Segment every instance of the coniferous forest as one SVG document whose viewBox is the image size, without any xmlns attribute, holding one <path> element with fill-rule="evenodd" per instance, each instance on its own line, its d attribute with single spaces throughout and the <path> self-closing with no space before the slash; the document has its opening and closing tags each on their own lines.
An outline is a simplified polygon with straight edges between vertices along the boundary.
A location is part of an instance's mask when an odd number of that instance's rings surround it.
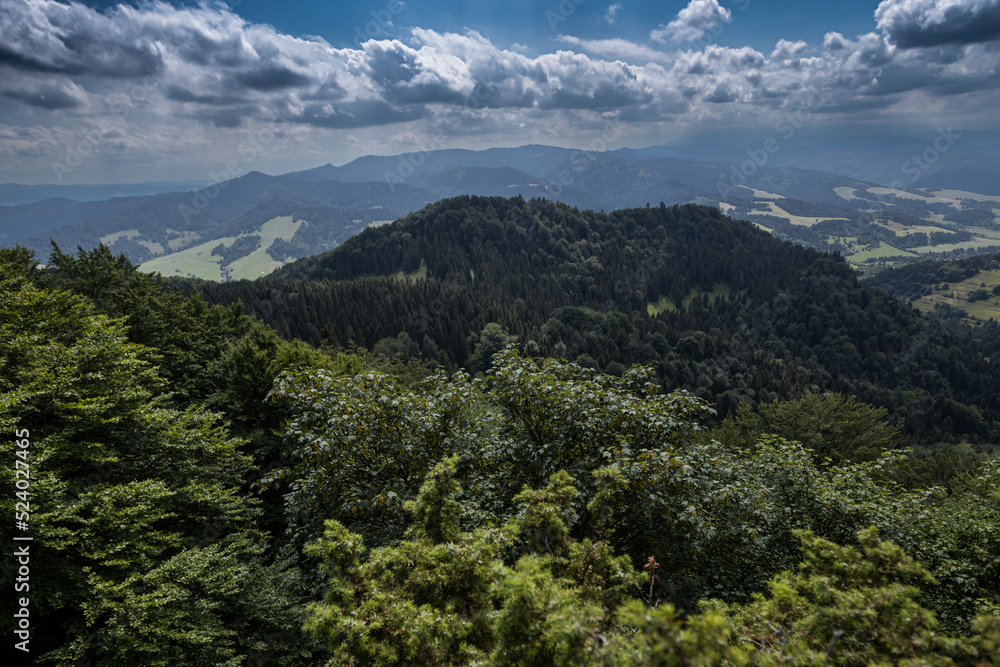
<svg viewBox="0 0 1000 667">
<path fill-rule="evenodd" d="M 437 202 L 394 223 L 369 229 L 330 252 L 290 264 L 265 279 L 217 284 L 162 280 L 107 250 L 55 249 L 45 267 L 25 249 L 0 249 L 0 416 L 6 457 L 30 467 L 30 595 L 32 656 L 39 665 L 1000 665 L 1000 329 L 992 320 L 972 325 L 943 313 L 922 314 L 886 291 L 860 282 L 842 258 L 797 246 L 706 207 L 656 205 L 601 214 L 537 199 L 460 197 Z M 13 590 L 20 571 L 6 559 L 2 585 Z M 3 468 L 5 488 L 16 488 L 17 465 Z M 18 600 L 7 595 L 4 615 L 16 619 Z M 19 499 L 0 499 L 10 517 Z"/>
</svg>

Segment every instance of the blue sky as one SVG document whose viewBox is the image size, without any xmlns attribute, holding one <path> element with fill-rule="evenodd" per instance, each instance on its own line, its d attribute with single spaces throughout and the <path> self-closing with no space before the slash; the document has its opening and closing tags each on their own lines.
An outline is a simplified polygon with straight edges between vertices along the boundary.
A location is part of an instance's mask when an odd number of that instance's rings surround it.
<svg viewBox="0 0 1000 667">
<path fill-rule="evenodd" d="M 718 36 L 719 43 L 734 46 L 750 45 L 758 49 L 771 49 L 780 38 L 818 42 L 830 29 L 851 36 L 872 30 L 874 23 L 873 15 L 878 3 L 870 0 L 847 0 L 840 2 L 805 2 L 801 0 L 740 0 L 721 4 L 733 11 L 733 22 Z M 505 2 L 473 2 L 457 0 L 443 0 L 432 2 L 410 2 L 394 19 L 401 28 L 419 26 L 444 31 L 461 31 L 471 26 L 496 43 L 520 42 L 542 51 L 560 46 L 546 13 L 551 11 L 560 16 L 560 1 L 512 0 Z M 363 27 L 372 20 L 371 11 L 386 10 L 387 2 L 358 2 L 342 8 L 336 2 L 324 6 L 311 0 L 292 0 L 280 3 L 283 10 L 275 12 L 275 2 L 268 0 L 243 0 L 236 9 L 240 14 L 255 21 L 270 23 L 280 30 L 295 34 L 318 34 L 334 44 L 354 43 L 354 27 Z M 601 2 L 585 0 L 562 20 L 555 21 L 559 31 L 590 39 L 617 37 L 645 43 L 651 29 L 662 23 L 669 23 L 688 2 L 679 0 L 646 0 L 635 2 Z M 616 4 L 621 7 L 614 14 L 614 24 L 606 20 L 608 8 Z"/>
<path fill-rule="evenodd" d="M 996 130 L 1000 83 L 1000 0 L 894 0 L 815 3 L 785 0 L 733 0 L 631 1 L 563 0 L 484 2 L 388 0 L 344 3 L 314 0 L 230 0 L 226 2 L 78 2 L 74 0 L 0 0 L 0 182 L 73 183 L 212 178 L 257 169 L 272 173 L 345 162 L 358 156 L 452 147 L 481 148 L 539 143 L 576 147 L 592 145 L 597 136 L 609 147 L 651 145 L 720 132 L 768 133 L 795 114 L 808 116 L 811 133 L 945 126 Z"/>
</svg>

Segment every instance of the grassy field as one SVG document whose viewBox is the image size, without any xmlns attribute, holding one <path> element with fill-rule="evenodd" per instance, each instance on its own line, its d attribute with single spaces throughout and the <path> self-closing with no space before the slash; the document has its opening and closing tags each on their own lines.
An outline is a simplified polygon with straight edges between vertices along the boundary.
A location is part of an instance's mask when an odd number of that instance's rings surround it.
<svg viewBox="0 0 1000 667">
<path fill-rule="evenodd" d="M 868 250 L 856 253 L 847 257 L 848 262 L 852 264 L 859 264 L 870 259 L 882 259 L 896 257 L 916 257 L 915 253 L 899 249 L 880 241 L 878 247 Z"/>
<path fill-rule="evenodd" d="M 153 253 L 158 255 L 164 253 L 164 248 L 162 244 L 158 242 L 152 242 L 143 240 L 139 240 L 138 243 L 149 250 Z"/>
<path fill-rule="evenodd" d="M 911 249 L 916 253 L 941 252 L 947 252 L 959 249 L 979 249 L 993 246 L 1000 245 L 1000 240 L 988 238 L 973 238 L 972 240 L 964 242 L 948 244 L 942 244 L 931 246 L 922 246 Z"/>
<path fill-rule="evenodd" d="M 731 295 L 732 289 L 730 285 L 721 282 L 715 284 L 711 292 L 706 292 L 694 289 L 682 300 L 682 308 L 686 309 L 695 298 L 699 298 L 707 294 L 711 303 L 718 295 L 727 298 Z M 677 309 L 673 301 L 665 296 L 661 296 L 657 302 L 647 302 L 647 313 L 651 316 L 655 316 L 663 312 L 673 311 Z"/>
<path fill-rule="evenodd" d="M 1000 240 L 1000 230 L 989 229 L 980 227 L 973 227 L 969 226 L 964 229 L 975 235 L 989 239 L 995 239 Z"/>
<path fill-rule="evenodd" d="M 281 238 L 289 241 L 304 221 L 293 222 L 292 216 L 282 216 L 271 220 L 264 224 L 257 233 L 261 236 L 261 246 L 251 254 L 234 261 L 229 265 L 232 279 L 253 279 L 271 272 L 283 265 L 283 262 L 277 261 L 271 258 L 266 251 L 276 239 Z"/>
<path fill-rule="evenodd" d="M 872 194 L 879 195 L 892 195 L 901 199 L 908 199 L 920 201 L 928 204 L 941 203 L 945 203 L 951 205 L 957 209 L 961 209 L 960 202 L 954 197 L 939 196 L 933 193 L 928 192 L 923 195 L 891 188 L 879 187 L 871 187 L 866 191 Z"/>
<path fill-rule="evenodd" d="M 981 223 L 982 227 L 974 227 L 947 219 L 950 211 L 962 211 L 962 201 L 974 200 L 994 207 L 995 223 L 1000 223 L 1000 196 L 984 195 L 960 190 L 923 188 L 910 191 L 878 186 L 868 187 L 837 186 L 832 191 L 843 202 L 861 201 L 863 206 L 876 220 L 871 223 L 890 231 L 899 239 L 898 245 L 910 245 L 901 240 L 906 239 L 913 243 L 926 243 L 925 239 L 911 236 L 915 234 L 947 234 L 954 230 L 966 230 L 973 235 L 969 241 L 901 249 L 892 238 L 873 246 L 874 239 L 865 236 L 865 243 L 859 243 L 857 238 L 824 234 L 827 243 L 841 247 L 842 255 L 859 271 L 876 271 L 887 266 L 903 264 L 915 258 L 954 251 L 986 251 L 995 246 L 1000 247 L 1000 229 L 991 229 L 988 221 Z M 794 215 L 788 209 L 794 208 L 785 202 L 785 197 L 764 190 L 749 188 L 754 192 L 750 212 L 747 216 L 757 227 L 773 233 L 772 229 L 753 220 L 756 216 L 771 216 L 780 218 L 797 227 L 812 228 L 824 220 L 845 221 L 849 218 Z M 903 200 L 937 206 L 937 211 L 926 210 L 912 213 L 920 219 L 895 219 L 886 207 L 874 198 L 897 197 L 896 206 Z M 661 312 L 672 307 L 662 301 L 649 304 L 650 312 Z M 734 206 L 721 200 L 718 205 L 724 213 L 732 213 Z M 817 242 L 815 236 L 810 236 L 810 243 Z"/>
<path fill-rule="evenodd" d="M 847 186 L 834 187 L 834 192 L 841 198 L 848 201 L 858 199 L 862 199 L 854 195 L 854 188 Z"/>
<path fill-rule="evenodd" d="M 904 225 L 894 221 L 890 221 L 886 223 L 879 222 L 875 223 L 894 232 L 896 236 L 904 236 L 915 233 L 947 232 L 948 230 L 941 227 L 937 227 L 932 225 Z"/>
<path fill-rule="evenodd" d="M 410 282 L 416 282 L 420 280 L 426 279 L 428 268 L 425 260 L 422 258 L 419 266 L 414 272 L 405 273 L 401 270 L 393 274 L 392 277 L 401 280 L 406 280 Z M 471 278 L 475 278 L 474 273 Z"/>
<path fill-rule="evenodd" d="M 236 237 L 230 237 L 229 239 L 215 240 L 194 246 L 171 254 L 156 258 L 140 265 L 139 270 L 151 273 L 159 273 L 164 276 L 177 276 L 194 277 L 206 280 L 218 281 L 222 279 L 219 257 L 211 255 L 211 249 L 221 241 L 228 240 L 230 244 Z"/>
<path fill-rule="evenodd" d="M 810 227 L 823 220 L 846 220 L 846 218 L 812 217 L 793 215 L 781 208 L 778 204 L 773 201 L 755 202 L 755 206 L 765 206 L 766 210 L 759 210 L 754 212 L 763 214 L 767 214 L 787 219 L 792 224 L 802 226 Z"/>
<path fill-rule="evenodd" d="M 176 236 L 168 241 L 168 248 L 172 251 L 176 251 L 186 245 L 199 239 L 200 235 L 199 233 L 190 231 L 178 231 L 168 228 L 165 231 Z"/>
<path fill-rule="evenodd" d="M 119 239 L 132 239 L 140 236 L 140 232 L 136 229 L 131 229 L 110 234 L 100 237 L 100 241 L 102 244 L 110 246 Z"/>
<path fill-rule="evenodd" d="M 991 318 L 1000 319 L 1000 297 L 992 296 L 985 300 L 970 302 L 966 299 L 970 292 L 977 289 L 985 289 L 991 292 L 994 287 L 1000 285 L 1000 270 L 986 270 L 963 281 L 949 284 L 947 289 L 940 290 L 936 289 L 931 293 L 913 302 L 914 306 L 925 312 L 933 310 L 937 304 L 947 304 L 963 310 L 969 315 L 978 319 L 987 320 Z"/>
<path fill-rule="evenodd" d="M 772 193 L 762 190 L 754 188 L 748 188 L 754 191 L 753 197 L 757 198 L 766 199 L 781 199 L 786 198 L 782 195 Z"/>
<path fill-rule="evenodd" d="M 227 267 L 220 266 L 221 258 L 217 255 L 212 255 L 211 250 L 221 243 L 228 248 L 238 237 L 227 237 L 213 240 L 167 255 L 153 259 L 141 265 L 139 269 L 149 272 L 157 272 L 165 276 L 184 276 L 216 281 L 223 280 L 223 268 L 228 279 L 252 279 L 271 272 L 283 264 L 273 259 L 265 252 L 278 237 L 289 241 L 303 223 L 302 221 L 293 222 L 292 216 L 281 216 L 268 221 L 253 233 L 261 237 L 261 246 L 252 253 L 231 263 Z"/>
<path fill-rule="evenodd" d="M 1000 196 L 981 195 L 981 194 L 958 190 L 939 190 L 931 192 L 934 196 L 951 200 L 964 199 L 969 199 L 977 201 L 984 201 L 1000 203 Z"/>
<path fill-rule="evenodd" d="M 109 246 L 113 245 L 116 241 L 123 239 L 130 240 L 140 238 L 140 232 L 136 229 L 126 230 L 110 234 L 100 237 L 100 242 L 105 245 Z M 146 248 L 151 252 L 158 255 L 164 253 L 164 248 L 161 243 L 140 239 L 136 243 Z"/>
</svg>

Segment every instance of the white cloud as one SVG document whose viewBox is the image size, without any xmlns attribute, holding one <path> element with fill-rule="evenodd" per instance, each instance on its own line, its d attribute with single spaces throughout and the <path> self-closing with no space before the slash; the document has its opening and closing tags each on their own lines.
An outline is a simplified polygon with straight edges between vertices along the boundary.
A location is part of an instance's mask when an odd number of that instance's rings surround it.
<svg viewBox="0 0 1000 667">
<path fill-rule="evenodd" d="M 846 48 L 848 41 L 841 33 L 832 31 L 824 34 L 823 44 L 823 48 L 829 51 L 836 51 Z"/>
<path fill-rule="evenodd" d="M 337 49 L 322 41 L 294 38 L 265 25 L 251 24 L 221 7 L 177 8 L 163 3 L 134 7 L 122 6 L 103 14 L 76 2 L 11 0 L 0 8 L 0 54 L 1 94 L 43 111 L 83 113 L 121 83 L 150 79 L 158 113 L 165 118 L 190 118 L 233 129 L 249 121 L 277 117 L 289 122 L 335 129 L 404 123 L 451 113 L 485 112 L 489 110 L 605 110 L 655 120 L 658 109 L 675 114 L 679 97 L 693 109 L 724 100 L 769 108 L 782 102 L 776 95 L 783 91 L 829 89 L 848 107 L 866 94 L 899 94 L 918 89 L 945 89 L 944 76 L 952 89 L 965 78 L 982 83 L 1000 58 L 995 51 L 979 49 L 931 58 L 901 53 L 882 34 L 871 32 L 851 41 L 837 33 L 826 34 L 820 55 L 806 58 L 811 46 L 802 41 L 780 40 L 769 57 L 750 48 L 733 49 L 716 45 L 669 54 L 622 39 L 586 40 L 566 34 L 558 38 L 571 49 L 534 56 L 497 46 L 477 32 L 445 33 L 414 27 L 409 40 L 369 40 L 359 48 Z M 677 37 L 732 18 L 715 0 L 693 0 L 680 13 L 670 32 Z M 150 66 L 148 70 L 120 61 L 127 52 Z"/>
<path fill-rule="evenodd" d="M 618 15 L 622 8 L 622 3 L 615 3 L 610 5 L 609 5 L 604 14 L 603 19 L 609 24 L 615 24 Z"/>
<path fill-rule="evenodd" d="M 672 56 L 640 44 L 618 38 L 594 40 L 585 40 L 578 37 L 567 35 L 561 35 L 557 38 L 563 42 L 577 47 L 588 52 L 607 57 L 636 62 L 664 62 L 672 60 Z"/>
<path fill-rule="evenodd" d="M 718 0 L 690 0 L 689 4 L 679 12 L 677 18 L 665 26 L 661 25 L 650 33 L 650 39 L 664 44 L 670 41 L 681 43 L 699 41 L 704 35 L 705 31 L 713 29 L 721 23 L 729 23 L 733 20 L 731 11 L 720 6 Z"/>
<path fill-rule="evenodd" d="M 808 43 L 802 40 L 798 40 L 793 42 L 785 39 L 780 39 L 769 57 L 774 60 L 787 60 L 800 57 L 803 53 L 809 49 Z"/>
<path fill-rule="evenodd" d="M 919 108 L 913 100 L 963 95 L 992 119 L 1000 86 L 1000 50 L 992 44 L 967 44 L 961 47 L 901 48 L 891 13 L 883 12 L 882 30 L 851 39 L 830 31 L 819 45 L 780 39 L 769 56 L 749 47 L 731 48 L 715 45 L 666 53 L 622 39 L 587 40 L 568 35 L 558 37 L 565 49 L 536 55 L 526 47 L 502 48 L 474 30 L 459 35 L 415 27 L 404 39 L 371 39 L 358 48 L 334 48 L 322 40 L 292 37 L 266 25 L 249 23 L 220 5 L 180 8 L 162 3 L 121 7 L 102 13 L 73 1 L 0 0 L 0 123 L 0 155 L 29 156 L 49 149 L 65 127 L 90 128 L 116 116 L 117 99 L 125 96 L 131 114 L 108 138 L 107 151 L 119 155 L 181 155 L 182 149 L 212 155 L 214 146 L 259 124 L 277 118 L 292 150 L 302 156 L 307 135 L 354 149 L 357 141 L 338 144 L 331 137 L 352 135 L 386 151 L 387 137 L 417 135 L 439 126 L 457 141 L 543 141 L 554 132 L 565 138 L 594 118 L 615 115 L 633 132 L 653 133 L 638 127 L 750 118 L 764 121 L 818 97 L 834 100 L 816 114 Z M 730 17 L 715 1 L 693 1 L 677 17 L 695 31 L 696 15 L 722 20 Z M 286 144 L 276 140 L 269 150 L 279 153 Z"/>
</svg>

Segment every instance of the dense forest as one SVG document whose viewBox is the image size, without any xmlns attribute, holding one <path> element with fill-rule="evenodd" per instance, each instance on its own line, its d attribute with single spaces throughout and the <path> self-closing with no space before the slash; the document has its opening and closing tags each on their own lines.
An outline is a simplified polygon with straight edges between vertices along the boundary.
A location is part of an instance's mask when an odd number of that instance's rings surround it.
<svg viewBox="0 0 1000 667">
<path fill-rule="evenodd" d="M 393 224 L 367 230 L 334 251 L 288 265 L 268 279 L 199 286 L 209 303 L 243 303 L 249 313 L 273 326 L 284 337 L 319 344 L 388 349 L 404 360 L 415 357 L 452 369 L 484 370 L 490 356 L 508 339 L 521 341 L 532 354 L 562 358 L 615 375 L 635 363 L 654 365 L 664 386 L 686 389 L 713 403 L 723 416 L 744 403 L 756 404 L 828 391 L 844 393 L 885 408 L 904 428 L 904 442 L 923 450 L 964 442 L 987 447 L 1000 441 L 1000 365 L 992 353 L 1000 347 L 1000 328 L 991 323 L 974 329 L 939 318 L 924 316 L 885 292 L 859 283 L 850 267 L 839 258 L 776 239 L 746 223 L 725 218 L 715 209 L 693 206 L 661 206 L 596 214 L 543 200 L 462 197 L 438 202 Z"/>
<path fill-rule="evenodd" d="M 1000 427 L 991 353 L 996 330 L 921 315 L 880 289 L 861 285 L 840 258 L 786 243 L 707 208 L 662 206 L 598 214 L 538 200 L 463 197 L 440 202 L 393 224 L 368 230 L 331 253 L 291 264 L 270 279 L 214 286 L 166 283 L 103 247 L 71 255 L 55 248 L 45 268 L 25 249 L 0 249 L 0 419 L 6 460 L 30 465 L 30 560 L 30 660 L 57 665 L 665 665 L 981 665 L 1000 664 L 1000 460 L 992 454 Z M 13 590 L 18 565 L 6 558 L 2 586 Z M 13 462 L 0 473 L 6 489 L 16 488 Z M 9 517 L 19 500 L 11 491 L 0 500 Z M 7 595 L 3 612 L 12 619 L 20 603 Z"/>
<path fill-rule="evenodd" d="M 1000 254 L 988 253 L 966 258 L 944 261 L 933 261 L 915 262 L 898 268 L 885 270 L 873 276 L 869 282 L 905 299 L 917 299 L 930 291 L 937 286 L 958 282 L 971 278 L 984 271 L 1000 271 Z"/>
</svg>

